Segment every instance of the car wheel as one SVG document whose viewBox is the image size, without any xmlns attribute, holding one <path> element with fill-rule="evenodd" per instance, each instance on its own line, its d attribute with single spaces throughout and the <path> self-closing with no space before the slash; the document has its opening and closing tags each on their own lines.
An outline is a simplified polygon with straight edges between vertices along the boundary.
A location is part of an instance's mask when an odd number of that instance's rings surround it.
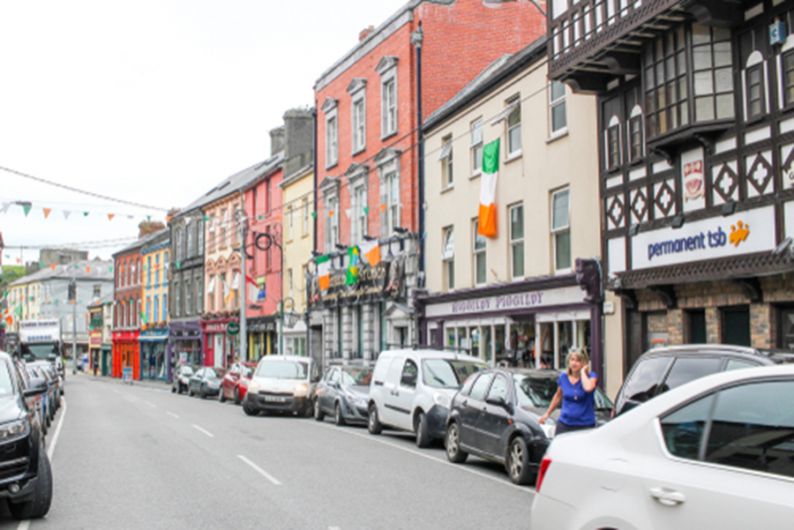
<svg viewBox="0 0 794 530">
<path fill-rule="evenodd" d="M 192 397 L 194 394 L 193 390 L 190 388 L 189 387 L 187 391 L 188 395 L 188 396 Z"/>
<path fill-rule="evenodd" d="M 226 402 L 226 399 L 223 388 L 221 387 L 219 391 L 219 398 L 218 396 L 219 402 L 224 403 Z"/>
<path fill-rule="evenodd" d="M 335 420 L 335 424 L 338 426 L 344 426 L 346 423 L 342 414 L 341 407 L 339 403 L 337 402 L 335 406 L 335 414 L 334 418 Z"/>
<path fill-rule="evenodd" d="M 44 416 L 40 414 L 39 416 L 42 432 L 46 435 L 48 431 L 47 424 L 46 420 L 42 417 Z"/>
<path fill-rule="evenodd" d="M 445 445 L 447 456 L 449 461 L 455 463 L 462 463 L 466 461 L 468 454 L 460 448 L 460 431 L 458 423 L 454 421 L 448 425 L 445 440 Z"/>
<path fill-rule="evenodd" d="M 315 399 L 313 403 L 314 417 L 316 421 L 320 422 L 324 420 L 325 414 L 322 410 L 319 401 L 319 399 Z"/>
<path fill-rule="evenodd" d="M 376 404 L 371 404 L 369 408 L 368 421 L 368 430 L 370 434 L 377 435 L 381 434 L 383 427 L 379 420 L 377 408 Z"/>
<path fill-rule="evenodd" d="M 530 482 L 531 474 L 531 469 L 529 463 L 529 450 L 522 436 L 518 435 L 510 443 L 506 462 L 506 466 L 509 477 L 513 483 L 520 485 L 525 485 Z"/>
<path fill-rule="evenodd" d="M 172 386 L 171 392 L 174 393 L 176 393 L 176 387 L 174 386 Z"/>
<path fill-rule="evenodd" d="M 244 413 L 248 416 L 256 416 L 260 413 L 255 409 L 252 408 L 245 402 L 244 401 L 242 406 Z"/>
<path fill-rule="evenodd" d="M 235 386 L 234 393 L 234 403 L 238 406 L 241 402 L 239 393 L 239 389 L 236 387 Z"/>
<path fill-rule="evenodd" d="M 414 427 L 416 435 L 416 445 L 421 448 L 425 448 L 429 446 L 432 440 L 430 436 L 425 413 L 419 412 L 416 418 Z"/>
<path fill-rule="evenodd" d="M 38 474 L 34 491 L 33 498 L 25 502 L 16 503 L 8 502 L 9 510 L 14 518 L 19 520 L 30 519 L 35 519 L 44 517 L 49 511 L 52 499 L 52 477 L 50 463 L 43 444 L 39 448 Z"/>
</svg>

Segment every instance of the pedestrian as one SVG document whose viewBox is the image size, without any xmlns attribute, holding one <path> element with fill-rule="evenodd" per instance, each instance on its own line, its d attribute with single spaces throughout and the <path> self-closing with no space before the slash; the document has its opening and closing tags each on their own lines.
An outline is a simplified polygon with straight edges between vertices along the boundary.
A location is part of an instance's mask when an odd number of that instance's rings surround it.
<svg viewBox="0 0 794 530">
<path fill-rule="evenodd" d="M 594 394 L 598 380 L 596 373 L 590 370 L 590 359 L 584 348 L 570 348 L 570 350 L 566 358 L 567 370 L 559 375 L 558 382 L 558 387 L 545 414 L 539 420 L 539 424 L 544 424 L 558 405 L 562 404 L 561 412 L 556 424 L 555 434 L 594 428 L 596 424 Z"/>
</svg>

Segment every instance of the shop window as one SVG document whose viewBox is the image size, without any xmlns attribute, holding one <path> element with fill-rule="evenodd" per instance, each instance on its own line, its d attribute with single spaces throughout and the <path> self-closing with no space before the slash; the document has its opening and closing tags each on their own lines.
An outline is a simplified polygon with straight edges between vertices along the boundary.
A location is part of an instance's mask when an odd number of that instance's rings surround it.
<svg viewBox="0 0 794 530">
<path fill-rule="evenodd" d="M 782 80 L 784 103 L 787 107 L 794 104 L 794 49 L 783 54 L 782 59 Z"/>
<path fill-rule="evenodd" d="M 478 227 L 478 220 L 474 220 L 473 225 L 473 237 L 474 241 L 473 248 L 473 259 L 474 285 L 481 285 L 486 283 L 487 274 L 486 273 L 487 269 L 486 256 L 486 238 L 479 234 Z"/>
<path fill-rule="evenodd" d="M 480 174 L 481 170 L 483 155 L 483 120 L 480 118 L 471 123 L 470 130 L 470 139 L 471 143 L 470 147 L 471 161 L 472 175 Z"/>
<path fill-rule="evenodd" d="M 509 235 L 511 274 L 511 279 L 518 279 L 523 278 L 525 274 L 524 265 L 524 224 L 523 205 L 520 204 L 509 207 Z"/>
<path fill-rule="evenodd" d="M 552 193 L 552 210 L 551 231 L 555 271 L 563 271 L 570 270 L 572 261 L 571 260 L 570 219 L 570 194 L 568 189 L 563 189 Z"/>
<path fill-rule="evenodd" d="M 451 290 L 455 288 L 455 279 L 454 248 L 454 226 L 450 226 L 443 229 L 442 234 L 442 273 L 444 285 L 446 290 Z"/>
<path fill-rule="evenodd" d="M 553 81 L 550 83 L 549 100 L 549 105 L 551 132 L 551 136 L 560 134 L 567 129 L 566 100 L 565 97 L 565 85 L 559 81 Z"/>
<path fill-rule="evenodd" d="M 750 323 L 750 314 L 748 306 L 736 306 L 738 307 L 723 308 L 721 312 L 722 314 L 722 343 L 744 346 L 751 346 Z"/>
<path fill-rule="evenodd" d="M 687 324 L 685 341 L 691 344 L 704 344 L 707 342 L 706 321 L 705 310 L 701 309 L 697 310 L 690 310 L 686 312 Z"/>
<path fill-rule="evenodd" d="M 452 187 L 454 184 L 453 159 L 453 151 L 452 136 L 448 135 L 442 139 L 442 148 L 439 157 L 441 165 L 442 186 L 442 190 Z"/>
</svg>

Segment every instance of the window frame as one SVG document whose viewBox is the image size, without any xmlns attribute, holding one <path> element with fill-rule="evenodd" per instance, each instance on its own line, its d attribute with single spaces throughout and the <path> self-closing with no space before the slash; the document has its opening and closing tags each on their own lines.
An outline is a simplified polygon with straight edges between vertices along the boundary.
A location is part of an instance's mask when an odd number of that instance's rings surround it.
<svg viewBox="0 0 794 530">
<path fill-rule="evenodd" d="M 557 189 L 551 192 L 550 203 L 550 228 L 552 244 L 552 253 L 553 269 L 556 274 L 571 272 L 573 263 L 571 237 L 571 190 L 569 186 Z M 555 214 L 554 202 L 556 196 L 567 192 L 568 197 L 567 204 L 567 212 L 568 223 L 563 227 L 555 228 L 554 218 Z M 558 268 L 557 251 L 557 244 L 558 246 L 557 236 L 568 232 L 569 260 L 572 262 L 566 267 Z"/>
<path fill-rule="evenodd" d="M 471 177 L 479 176 L 482 172 L 482 159 L 484 146 L 483 133 L 483 128 L 484 122 L 481 116 L 470 123 L 470 145 L 469 149 L 470 153 Z M 478 134 L 474 133 L 479 130 Z"/>
<path fill-rule="evenodd" d="M 524 278 L 526 274 L 525 245 L 525 239 L 526 235 L 524 219 L 523 202 L 517 202 L 507 206 L 508 242 L 508 254 L 509 272 L 511 280 L 519 280 Z M 515 209 L 521 209 L 521 237 L 514 237 L 513 230 L 512 214 Z M 515 266 L 516 247 L 520 245 L 521 249 L 521 274 L 516 275 Z"/>
<path fill-rule="evenodd" d="M 337 108 L 335 107 L 325 113 L 325 168 L 328 169 L 337 165 L 339 161 L 339 138 L 338 115 Z"/>
<path fill-rule="evenodd" d="M 505 138 L 506 162 L 519 157 L 522 155 L 522 132 L 521 128 L 522 124 L 521 105 L 520 95 L 517 94 L 506 101 L 506 111 L 509 109 L 505 116 Z M 511 143 L 511 131 L 517 131 L 517 135 L 518 145 L 516 149 Z M 517 116 L 517 122 L 511 125 L 510 122 L 512 116 Z"/>
<path fill-rule="evenodd" d="M 481 286 L 487 284 L 487 239 L 478 233 L 478 227 L 479 221 L 476 217 L 472 223 L 473 228 L 472 249 L 472 282 L 474 286 Z M 483 276 L 482 281 L 478 281 L 478 259 L 483 259 Z M 478 247 L 478 242 L 482 242 L 482 246 Z"/>
<path fill-rule="evenodd" d="M 368 197 L 367 184 L 366 179 L 362 179 L 351 186 L 351 212 L 350 235 L 350 244 L 355 245 L 361 243 L 368 234 L 368 216 L 366 212 Z M 363 202 L 359 203 L 362 198 Z"/>
<path fill-rule="evenodd" d="M 442 149 L 440 158 L 442 182 L 442 191 L 455 187 L 454 186 L 453 140 L 451 133 L 442 138 Z"/>
<path fill-rule="evenodd" d="M 330 253 L 335 251 L 335 246 L 339 241 L 339 197 L 336 192 L 332 192 L 326 194 L 323 200 L 324 208 L 327 218 L 325 225 L 325 232 L 324 236 L 326 252 Z M 333 208 L 328 207 L 333 204 Z"/>
<path fill-rule="evenodd" d="M 442 280 L 445 291 L 454 290 L 455 286 L 455 271 L 454 266 L 455 262 L 454 247 L 454 225 L 450 225 L 442 228 Z M 452 248 L 450 253 L 448 250 L 450 239 Z"/>
<path fill-rule="evenodd" d="M 745 81 L 744 85 L 746 104 L 746 112 L 745 121 L 754 121 L 764 116 L 766 112 L 766 84 L 764 62 L 760 62 L 747 67 L 745 71 Z M 758 99 L 751 99 L 751 77 L 754 73 L 758 73 Z M 754 100 L 758 102 L 759 108 L 757 112 L 753 112 L 752 108 Z"/>
<path fill-rule="evenodd" d="M 553 80 L 548 84 L 549 92 L 548 106 L 549 110 L 549 138 L 555 138 L 563 135 L 568 131 L 567 112 L 567 88 L 565 84 L 560 81 Z M 560 128 L 555 128 L 554 123 L 554 110 L 560 107 L 563 108 L 563 124 Z M 562 94 L 555 98 L 554 95 L 554 90 L 555 86 L 562 86 Z"/>
<path fill-rule="evenodd" d="M 366 121 L 366 91 L 364 86 L 351 94 L 351 149 L 352 155 L 356 155 L 366 149 Z M 360 123 L 357 114 L 357 107 L 360 103 L 361 108 Z"/>
<path fill-rule="evenodd" d="M 620 122 L 614 115 L 606 129 L 604 138 L 605 142 L 605 148 L 607 164 L 607 172 L 617 171 L 622 165 L 622 152 L 621 129 Z M 617 149 L 612 148 L 617 147 Z"/>
<path fill-rule="evenodd" d="M 380 89 L 381 99 L 381 140 L 398 133 L 398 108 L 397 104 L 398 98 L 397 72 L 396 65 L 383 73 L 381 77 Z M 390 95 L 388 87 L 393 85 L 393 90 Z"/>
</svg>

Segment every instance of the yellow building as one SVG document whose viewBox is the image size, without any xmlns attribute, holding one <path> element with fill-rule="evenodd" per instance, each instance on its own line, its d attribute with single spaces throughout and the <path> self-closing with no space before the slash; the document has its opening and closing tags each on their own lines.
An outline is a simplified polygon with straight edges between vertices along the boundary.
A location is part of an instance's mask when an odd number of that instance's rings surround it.
<svg viewBox="0 0 794 530">
<path fill-rule="evenodd" d="M 313 245 L 313 220 L 311 216 L 314 178 L 313 166 L 309 165 L 285 175 L 281 185 L 283 196 L 283 208 L 284 214 L 282 219 L 283 249 L 283 286 L 285 313 L 283 335 L 285 343 L 285 353 L 295 355 L 308 355 L 307 339 L 307 330 L 305 318 L 306 306 L 306 267 L 312 255 Z"/>
<path fill-rule="evenodd" d="M 168 309 L 168 265 L 170 257 L 170 231 L 165 229 L 146 237 L 141 250 L 143 269 L 142 294 L 142 311 L 140 340 L 140 373 L 142 379 L 160 379 L 167 380 L 170 363 L 167 346 L 169 313 Z"/>
</svg>

